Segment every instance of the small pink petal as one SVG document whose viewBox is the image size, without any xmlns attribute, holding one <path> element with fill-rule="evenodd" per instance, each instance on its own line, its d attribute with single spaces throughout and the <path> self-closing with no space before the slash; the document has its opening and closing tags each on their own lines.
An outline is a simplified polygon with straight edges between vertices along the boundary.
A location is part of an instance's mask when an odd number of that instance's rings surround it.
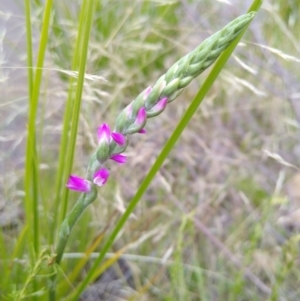
<svg viewBox="0 0 300 301">
<path fill-rule="evenodd" d="M 142 107 L 138 112 L 137 117 L 135 121 L 136 124 L 139 125 L 144 125 L 146 121 L 147 115 L 146 116 L 146 111 L 144 107 Z"/>
<path fill-rule="evenodd" d="M 144 99 L 144 100 L 148 97 L 152 90 L 152 87 L 150 86 L 144 90 L 144 97 L 143 95 Z"/>
<path fill-rule="evenodd" d="M 83 178 L 79 177 L 75 175 L 70 175 L 70 176 L 66 185 L 66 187 L 72 190 L 84 192 L 89 192 L 91 189 L 91 182 Z"/>
<path fill-rule="evenodd" d="M 103 186 L 107 181 L 109 176 L 109 171 L 107 169 L 103 168 L 95 172 L 93 181 L 94 183 L 95 184 L 99 186 Z"/>
<path fill-rule="evenodd" d="M 164 110 L 168 103 L 168 99 L 169 98 L 165 97 L 161 99 L 160 99 L 156 105 L 154 105 L 153 110 L 156 111 L 160 112 Z"/>
<path fill-rule="evenodd" d="M 109 144 L 110 140 L 110 127 L 105 123 L 104 123 L 100 126 L 99 126 L 97 131 L 99 144 L 103 143 L 108 144 Z"/>
<path fill-rule="evenodd" d="M 127 159 L 128 158 L 124 155 L 120 154 L 116 154 L 112 156 L 109 158 L 115 161 L 120 164 L 122 164 L 126 163 Z"/>
<path fill-rule="evenodd" d="M 124 145 L 126 143 L 126 139 L 124 135 L 120 133 L 116 132 L 112 132 L 111 135 L 112 139 L 119 145 Z"/>
<path fill-rule="evenodd" d="M 126 114 L 128 118 L 131 118 L 132 110 L 132 103 L 128 104 L 130 105 L 126 105 L 128 106 L 124 109 Z"/>
<path fill-rule="evenodd" d="M 147 129 L 143 128 L 142 129 L 138 131 L 138 133 L 143 134 L 147 133 L 146 132 L 146 130 Z"/>
</svg>

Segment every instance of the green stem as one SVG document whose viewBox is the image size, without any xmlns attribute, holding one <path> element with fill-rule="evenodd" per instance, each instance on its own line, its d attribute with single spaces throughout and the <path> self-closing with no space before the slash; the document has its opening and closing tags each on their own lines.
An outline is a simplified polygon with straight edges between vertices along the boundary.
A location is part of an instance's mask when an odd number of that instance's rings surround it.
<svg viewBox="0 0 300 301">
<path fill-rule="evenodd" d="M 195 97 L 180 121 L 170 138 L 167 142 L 153 165 L 140 186 L 137 192 L 129 204 L 124 214 L 123 214 L 105 243 L 98 257 L 80 285 L 68 300 L 77 300 L 83 291 L 92 280 L 96 277 L 95 273 L 107 253 L 113 244 L 117 236 L 132 212 L 145 192 L 167 157 L 182 133 L 206 95 L 232 53 L 248 26 L 246 26 L 239 36 L 235 39 L 229 47 L 223 52 L 202 86 Z M 262 2 L 261 0 L 254 0 L 252 5 L 248 11 L 257 11 L 259 8 Z"/>
<path fill-rule="evenodd" d="M 89 204 L 90 204 L 96 199 L 97 195 L 97 190 L 95 186 L 96 185 L 92 185 L 92 190 L 88 193 L 82 193 L 81 195 L 70 212 L 66 217 L 63 222 L 60 229 L 56 250 L 55 259 L 55 263 L 59 265 L 61 261 L 64 251 L 70 235 L 74 226 Z M 56 292 L 57 274 L 53 274 L 53 275 L 49 280 L 49 300 L 55 300 L 56 296 Z"/>
<path fill-rule="evenodd" d="M 90 204 L 96 199 L 97 195 L 97 190 L 95 185 L 92 186 L 92 191 L 88 193 L 83 193 L 79 198 L 70 212 L 66 217 L 63 222 L 61 226 L 57 245 L 56 250 L 56 258 L 55 263 L 60 264 L 61 259 L 63 255 L 65 247 L 67 243 L 70 234 L 74 226 L 89 204 Z"/>
</svg>

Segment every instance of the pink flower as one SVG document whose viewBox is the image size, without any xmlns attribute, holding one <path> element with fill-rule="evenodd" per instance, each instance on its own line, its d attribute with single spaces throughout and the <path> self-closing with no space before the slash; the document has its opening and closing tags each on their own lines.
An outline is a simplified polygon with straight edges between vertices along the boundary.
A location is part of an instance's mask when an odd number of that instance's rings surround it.
<svg viewBox="0 0 300 301">
<path fill-rule="evenodd" d="M 92 182 L 83 178 L 79 177 L 75 175 L 70 175 L 70 176 L 66 185 L 66 187 L 72 190 L 86 193 L 91 191 L 92 186 Z M 103 186 L 107 181 L 109 176 L 109 172 L 107 169 L 103 168 L 95 172 L 93 182 L 95 184 L 98 186 Z"/>
<path fill-rule="evenodd" d="M 132 103 L 131 103 L 128 105 L 127 106 L 124 110 L 127 117 L 130 118 L 131 118 L 132 110 Z"/>
<path fill-rule="evenodd" d="M 158 101 L 151 109 L 147 111 L 147 117 L 153 117 L 158 115 L 164 110 L 168 103 L 168 98 L 166 97 L 164 97 Z"/>
<path fill-rule="evenodd" d="M 94 178 L 93 180 L 94 184 L 99 185 L 97 186 L 102 186 L 107 182 L 109 175 L 109 171 L 107 169 L 103 168 L 99 170 L 94 174 Z"/>
<path fill-rule="evenodd" d="M 123 145 L 126 143 L 126 139 L 124 135 L 120 133 L 116 132 L 112 132 L 111 135 L 112 138 L 117 144 L 122 146 Z"/>
<path fill-rule="evenodd" d="M 135 121 L 135 124 L 138 126 L 143 126 L 145 123 L 147 118 L 146 111 L 144 107 L 142 107 L 138 112 L 137 117 Z"/>
<path fill-rule="evenodd" d="M 127 157 L 124 155 L 120 154 L 117 154 L 113 155 L 109 158 L 115 161 L 120 164 L 122 164 L 126 163 Z"/>
<path fill-rule="evenodd" d="M 144 94 L 143 97 L 145 101 L 151 92 L 152 90 L 152 87 L 150 86 L 144 90 Z"/>
<path fill-rule="evenodd" d="M 100 146 L 102 144 L 109 145 L 110 141 L 111 132 L 110 131 L 110 127 L 105 123 L 103 123 L 103 124 L 99 126 L 97 131 L 98 137 L 98 141 Z"/>
<path fill-rule="evenodd" d="M 138 132 L 143 128 L 146 123 L 147 119 L 147 116 L 145 107 L 141 107 L 137 113 L 137 115 L 135 121 L 126 129 L 126 133 L 128 134 L 132 134 Z"/>
<path fill-rule="evenodd" d="M 84 192 L 89 192 L 91 189 L 91 182 L 83 178 L 79 177 L 75 175 L 70 175 L 70 176 L 66 185 L 66 187 L 72 190 Z"/>
<path fill-rule="evenodd" d="M 168 99 L 169 98 L 165 97 L 161 99 L 153 106 L 155 107 L 151 108 L 156 111 L 161 112 L 164 110 L 168 103 Z"/>
<path fill-rule="evenodd" d="M 108 125 L 105 123 L 103 123 L 103 124 L 99 126 L 97 130 L 98 138 L 99 145 L 104 145 L 108 146 L 112 138 L 117 144 L 121 145 L 123 145 L 126 143 L 126 139 L 124 135 L 120 133 L 116 132 L 111 132 L 109 125 Z"/>
</svg>

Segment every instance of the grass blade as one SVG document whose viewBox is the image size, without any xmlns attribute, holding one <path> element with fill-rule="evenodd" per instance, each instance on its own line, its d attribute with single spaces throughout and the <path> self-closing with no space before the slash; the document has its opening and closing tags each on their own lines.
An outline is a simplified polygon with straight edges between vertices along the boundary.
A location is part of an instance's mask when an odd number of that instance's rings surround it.
<svg viewBox="0 0 300 301">
<path fill-rule="evenodd" d="M 74 101 L 73 98 L 72 85 L 73 81 L 71 80 L 69 93 L 67 110 L 66 110 L 64 122 L 64 131 L 62 139 L 62 148 L 63 154 L 60 155 L 61 160 L 58 173 L 60 178 L 61 179 L 57 185 L 57 195 L 59 200 L 60 191 L 62 186 L 66 181 L 71 171 L 73 165 L 75 150 L 76 139 L 78 128 L 81 104 L 81 100 L 83 89 L 86 64 L 89 38 L 92 24 L 94 1 L 92 0 L 84 0 L 82 8 L 82 12 L 79 24 L 79 35 L 77 41 L 73 64 L 73 66 L 78 66 L 78 76 Z M 61 198 L 60 222 L 64 219 L 67 214 L 69 190 L 63 187 L 62 197 Z M 70 119 L 71 117 L 70 138 L 68 136 Z M 57 208 L 60 206 L 58 203 Z"/>
<path fill-rule="evenodd" d="M 80 114 L 81 102 L 87 58 L 89 40 L 93 18 L 95 0 L 84 0 L 82 6 L 82 11 L 79 24 L 79 33 L 76 46 L 74 60 L 73 62 L 74 66 L 78 66 L 78 76 L 75 95 L 75 99 L 73 102 L 72 79 L 70 84 L 68 104 L 64 122 L 64 133 L 62 139 L 62 150 L 66 153 L 66 157 L 61 156 L 61 160 L 63 160 L 64 166 L 60 165 L 59 169 L 61 180 L 57 185 L 58 191 L 57 189 L 56 208 L 61 207 L 59 218 L 59 222 L 63 221 L 67 213 L 69 190 L 63 189 L 62 195 L 61 199 L 59 197 L 62 184 L 66 183 L 66 179 L 71 172 L 74 158 L 76 139 L 78 128 Z M 51 279 L 49 296 L 49 300 L 55 300 L 56 280 L 56 274 Z M 68 137 L 70 119 L 71 117 L 70 138 Z M 71 101 L 75 104 L 72 106 Z M 60 199 L 62 204 L 59 204 Z"/>
<path fill-rule="evenodd" d="M 63 128 L 60 146 L 59 155 L 59 161 L 56 176 L 55 193 L 53 225 L 52 228 L 53 232 L 50 236 L 50 244 L 54 243 L 55 233 L 57 227 L 59 216 L 59 212 L 61 212 L 61 205 L 60 201 L 62 196 L 62 190 L 64 189 L 64 185 L 70 172 L 65 163 L 65 158 L 67 157 L 68 145 L 68 137 L 70 130 L 71 125 L 70 120 L 72 119 L 72 115 L 74 104 L 74 84 L 75 80 L 74 77 L 70 77 L 69 86 L 68 97 L 65 111 L 64 115 Z M 72 71 L 78 71 L 78 67 L 80 59 L 81 49 L 81 42 L 83 38 L 84 30 L 84 24 L 83 19 L 85 17 L 84 6 L 80 11 L 79 23 L 78 30 L 78 36 L 76 42 L 72 65 Z"/>
<path fill-rule="evenodd" d="M 31 44 L 32 44 L 30 12 L 30 5 L 29 0 L 25 2 L 27 34 L 28 74 L 29 95 L 28 126 L 28 130 L 26 150 L 25 177 L 25 191 L 26 195 L 25 198 L 26 218 L 29 225 L 29 229 L 31 229 L 30 237 L 33 243 L 35 254 L 39 253 L 39 225 L 38 202 L 38 155 L 36 147 L 36 122 L 38 103 L 42 78 L 45 54 L 47 45 L 51 11 L 52 5 L 52 0 L 48 0 L 45 5 L 40 42 L 37 59 L 34 82 L 33 83 L 32 62 L 32 49 Z"/>
</svg>

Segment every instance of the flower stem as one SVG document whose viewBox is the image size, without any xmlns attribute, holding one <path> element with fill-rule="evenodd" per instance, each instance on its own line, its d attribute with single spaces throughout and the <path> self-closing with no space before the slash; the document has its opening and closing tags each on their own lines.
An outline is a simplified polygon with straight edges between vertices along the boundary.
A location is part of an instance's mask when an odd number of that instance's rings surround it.
<svg viewBox="0 0 300 301">
<path fill-rule="evenodd" d="M 96 199 L 97 195 L 97 190 L 95 186 L 93 184 L 92 189 L 89 193 L 82 193 L 81 195 L 70 212 L 66 217 L 63 222 L 60 229 L 57 245 L 56 250 L 56 255 L 55 260 L 56 264 L 59 264 L 61 260 L 66 245 L 70 234 L 74 226 L 79 218 L 85 210 L 87 206 L 93 202 Z"/>
<path fill-rule="evenodd" d="M 89 205 L 96 199 L 97 195 L 97 189 L 93 184 L 91 192 L 86 193 L 82 193 L 79 198 L 70 212 L 66 217 L 63 222 L 60 229 L 56 250 L 55 259 L 55 263 L 59 265 L 61 260 L 67 243 L 72 230 L 74 226 L 87 207 Z M 57 275 L 55 274 L 50 278 L 49 289 L 49 300 L 55 300 L 56 290 Z"/>
</svg>

